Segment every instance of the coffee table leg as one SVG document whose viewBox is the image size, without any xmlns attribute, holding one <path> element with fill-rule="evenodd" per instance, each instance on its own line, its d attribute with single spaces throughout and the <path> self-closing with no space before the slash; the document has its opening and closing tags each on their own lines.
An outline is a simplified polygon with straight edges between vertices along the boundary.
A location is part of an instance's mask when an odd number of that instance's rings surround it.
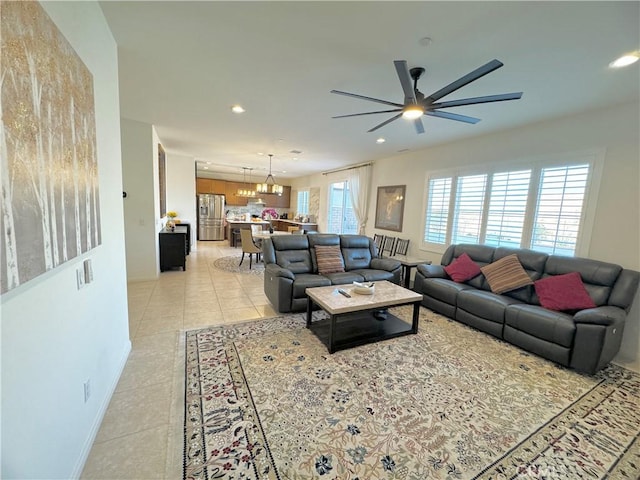
<svg viewBox="0 0 640 480">
<path fill-rule="evenodd" d="M 308 295 L 307 302 L 307 313 L 306 324 L 307 328 L 310 328 L 312 323 L 312 311 L 313 303 L 312 299 Z"/>
<path fill-rule="evenodd" d="M 330 315 L 329 335 L 328 344 L 328 349 L 330 354 L 334 354 L 334 334 L 336 322 L 336 315 Z"/>
<path fill-rule="evenodd" d="M 418 332 L 419 313 L 420 305 L 420 301 L 413 303 L 413 310 L 412 327 L 411 332 L 415 334 Z"/>
</svg>

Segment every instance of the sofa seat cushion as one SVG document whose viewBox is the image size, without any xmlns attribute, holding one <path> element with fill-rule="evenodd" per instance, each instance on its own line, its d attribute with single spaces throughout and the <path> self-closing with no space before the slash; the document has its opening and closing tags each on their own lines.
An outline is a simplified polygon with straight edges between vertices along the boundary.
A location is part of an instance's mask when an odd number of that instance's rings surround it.
<svg viewBox="0 0 640 480">
<path fill-rule="evenodd" d="M 358 273 L 353 271 L 346 272 L 340 272 L 324 274 L 323 276 L 330 280 L 330 284 L 337 285 L 352 284 L 354 281 L 359 282 L 365 281 L 364 277 Z"/>
<path fill-rule="evenodd" d="M 422 291 L 420 293 L 434 298 L 450 305 L 456 305 L 458 294 L 462 291 L 472 289 L 474 288 L 465 284 L 457 283 L 448 279 L 433 278 L 424 283 Z"/>
<path fill-rule="evenodd" d="M 496 294 L 482 290 L 470 289 L 461 291 L 457 298 L 457 307 L 475 315 L 481 318 L 487 319 L 499 323 L 504 323 L 505 313 L 507 307 L 521 302 L 511 297 Z"/>
<path fill-rule="evenodd" d="M 324 286 L 331 286 L 331 280 L 325 276 L 314 274 L 297 274 L 293 283 L 293 298 L 301 298 L 306 296 L 305 290 L 308 288 Z"/>
<path fill-rule="evenodd" d="M 362 276 L 366 282 L 379 281 L 387 280 L 388 281 L 393 281 L 394 277 L 393 272 L 388 271 L 384 270 L 370 269 L 357 269 L 350 272 L 351 273 L 357 274 Z"/>
<path fill-rule="evenodd" d="M 540 306 L 523 304 L 509 306 L 506 311 L 505 324 L 510 326 L 515 329 L 549 342 L 567 347 L 572 347 L 576 329 L 572 315 L 560 312 L 548 310 Z"/>
</svg>

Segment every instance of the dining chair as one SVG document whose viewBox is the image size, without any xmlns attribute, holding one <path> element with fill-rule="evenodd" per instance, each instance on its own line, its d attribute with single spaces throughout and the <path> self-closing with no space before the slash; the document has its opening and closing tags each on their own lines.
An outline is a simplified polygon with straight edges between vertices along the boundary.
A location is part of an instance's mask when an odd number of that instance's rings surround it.
<svg viewBox="0 0 640 480">
<path fill-rule="evenodd" d="M 406 256 L 408 251 L 409 239 L 402 239 L 398 238 L 396 241 L 392 256 L 394 256 L 397 254 Z"/>
<path fill-rule="evenodd" d="M 387 252 L 388 256 L 392 256 L 394 249 L 396 238 L 396 237 L 387 236 L 385 235 L 383 240 L 382 242 L 381 257 L 384 256 L 385 252 Z"/>
<path fill-rule="evenodd" d="M 252 235 L 251 230 L 247 228 L 240 229 L 240 232 L 242 245 L 242 257 L 239 265 L 242 265 L 244 259 L 245 253 L 249 253 L 250 270 L 252 267 L 252 255 L 255 254 L 256 256 L 256 262 L 260 261 L 261 248 L 254 243 Z"/>
<path fill-rule="evenodd" d="M 374 243 L 376 246 L 379 252 L 382 252 L 382 245 L 384 237 L 384 235 L 378 234 L 374 234 L 373 239 Z"/>
</svg>

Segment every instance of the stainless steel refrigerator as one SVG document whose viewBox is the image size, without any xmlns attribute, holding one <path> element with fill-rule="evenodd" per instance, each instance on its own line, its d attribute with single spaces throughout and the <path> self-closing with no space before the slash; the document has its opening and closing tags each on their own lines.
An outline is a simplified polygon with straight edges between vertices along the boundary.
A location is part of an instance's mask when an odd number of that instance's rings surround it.
<svg viewBox="0 0 640 480">
<path fill-rule="evenodd" d="M 198 240 L 224 240 L 225 195 L 201 194 L 198 197 Z"/>
</svg>

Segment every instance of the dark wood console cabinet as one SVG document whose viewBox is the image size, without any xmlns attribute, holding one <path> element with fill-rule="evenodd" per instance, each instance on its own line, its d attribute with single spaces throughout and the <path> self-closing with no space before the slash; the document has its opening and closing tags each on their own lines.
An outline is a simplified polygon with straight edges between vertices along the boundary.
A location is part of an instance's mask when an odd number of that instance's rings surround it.
<svg viewBox="0 0 640 480">
<path fill-rule="evenodd" d="M 174 232 L 162 231 L 159 234 L 159 245 L 160 267 L 160 272 L 173 268 L 182 267 L 183 271 L 186 271 L 186 257 L 189 246 L 187 235 L 187 227 L 176 226 Z"/>
</svg>

